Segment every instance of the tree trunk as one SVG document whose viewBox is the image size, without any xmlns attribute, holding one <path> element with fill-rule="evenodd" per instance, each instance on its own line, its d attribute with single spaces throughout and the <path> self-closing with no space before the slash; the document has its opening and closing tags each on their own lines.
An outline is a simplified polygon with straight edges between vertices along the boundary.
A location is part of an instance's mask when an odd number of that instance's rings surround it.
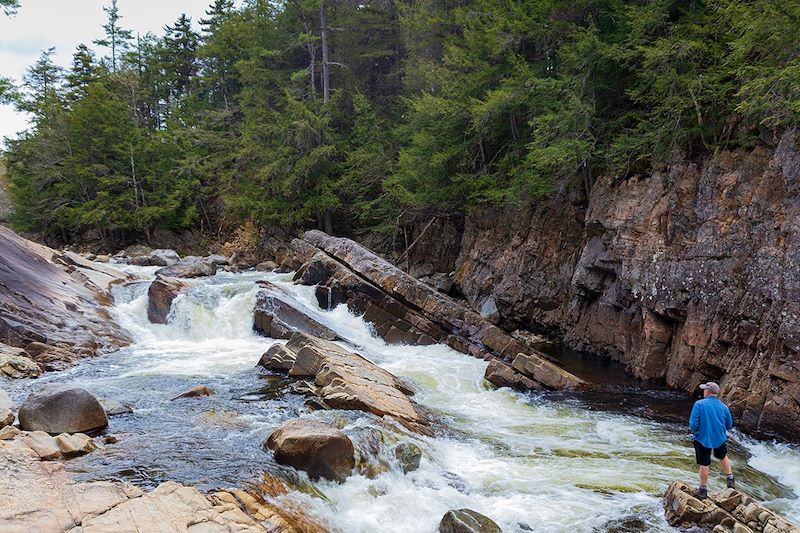
<svg viewBox="0 0 800 533">
<path fill-rule="evenodd" d="M 322 57 L 323 96 L 323 103 L 329 102 L 330 92 L 329 67 L 328 31 L 326 19 L 324 1 L 320 2 L 320 21 L 321 35 Z"/>
<path fill-rule="evenodd" d="M 332 218 L 330 210 L 331 209 L 327 209 L 324 214 L 324 231 L 329 235 L 333 235 Z"/>
</svg>

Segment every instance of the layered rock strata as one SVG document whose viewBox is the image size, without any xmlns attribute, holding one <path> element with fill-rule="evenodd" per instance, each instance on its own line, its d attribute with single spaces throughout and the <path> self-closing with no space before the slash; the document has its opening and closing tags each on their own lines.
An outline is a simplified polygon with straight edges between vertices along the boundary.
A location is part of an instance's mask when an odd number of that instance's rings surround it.
<svg viewBox="0 0 800 533">
<path fill-rule="evenodd" d="M 261 288 L 258 293 L 254 313 L 253 329 L 258 333 L 276 339 L 289 339 L 293 333 L 298 331 L 329 340 L 335 340 L 339 337 L 329 328 L 310 317 L 302 311 L 289 294 L 277 286 L 266 281 L 259 281 Z"/>
<path fill-rule="evenodd" d="M 604 354 L 622 362 L 638 377 L 662 379 L 673 387 L 693 392 L 702 381 L 718 381 L 740 427 L 758 434 L 771 434 L 800 440 L 800 185 L 800 155 L 795 131 L 788 131 L 774 149 L 758 147 L 749 152 L 722 152 L 700 163 L 680 162 L 648 175 L 619 180 L 608 176 L 597 179 L 586 204 L 559 199 L 532 209 L 486 209 L 467 218 L 455 282 L 475 310 L 494 300 L 504 326 L 542 328 L 559 334 L 570 346 Z"/>
<path fill-rule="evenodd" d="M 671 525 L 682 528 L 698 528 L 715 533 L 800 533 L 800 528 L 766 508 L 759 502 L 748 495 L 734 489 L 727 489 L 717 492 L 711 492 L 708 499 L 700 500 L 694 496 L 692 487 L 681 481 L 676 481 L 670 485 L 665 494 L 663 503 L 667 520 Z"/>
<path fill-rule="evenodd" d="M 262 360 L 269 369 L 280 370 L 290 366 L 289 375 L 300 378 L 313 378 L 313 385 L 310 390 L 321 402 L 322 406 L 333 409 L 360 410 L 382 417 L 389 416 L 410 430 L 427 435 L 433 434 L 429 417 L 420 406 L 409 397 L 415 393 L 410 385 L 361 356 L 342 348 L 335 343 L 300 333 L 294 333 L 285 347 L 270 349 Z"/>
</svg>

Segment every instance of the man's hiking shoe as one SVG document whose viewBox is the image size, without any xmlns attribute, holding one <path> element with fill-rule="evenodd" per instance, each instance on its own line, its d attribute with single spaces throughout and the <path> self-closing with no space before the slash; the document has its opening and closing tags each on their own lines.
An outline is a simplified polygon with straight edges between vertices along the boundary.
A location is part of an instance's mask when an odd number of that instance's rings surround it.
<svg viewBox="0 0 800 533">
<path fill-rule="evenodd" d="M 734 478 L 728 478 L 727 481 L 727 488 L 735 489 L 735 483 Z"/>
<path fill-rule="evenodd" d="M 707 489 L 699 488 L 698 488 L 693 491 L 693 496 L 701 500 L 704 500 L 708 498 L 708 493 Z"/>
</svg>

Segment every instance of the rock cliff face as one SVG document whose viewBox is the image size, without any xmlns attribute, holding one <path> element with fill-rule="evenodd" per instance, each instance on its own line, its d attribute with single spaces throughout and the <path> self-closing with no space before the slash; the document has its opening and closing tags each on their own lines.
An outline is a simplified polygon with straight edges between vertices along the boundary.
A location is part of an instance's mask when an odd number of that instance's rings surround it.
<svg viewBox="0 0 800 533">
<path fill-rule="evenodd" d="M 651 175 L 619 181 L 607 177 L 597 180 L 585 209 L 563 201 L 535 209 L 485 212 L 467 218 L 456 275 L 457 286 L 477 310 L 493 299 L 504 324 L 548 329 L 561 335 L 568 344 L 607 355 L 622 362 L 638 377 L 663 379 L 673 387 L 694 392 L 700 382 L 713 379 L 721 383 L 724 396 L 742 427 L 757 434 L 773 434 L 800 440 L 800 156 L 796 132 L 789 131 L 774 150 L 760 147 L 748 152 L 724 152 L 700 163 L 679 163 Z"/>
</svg>

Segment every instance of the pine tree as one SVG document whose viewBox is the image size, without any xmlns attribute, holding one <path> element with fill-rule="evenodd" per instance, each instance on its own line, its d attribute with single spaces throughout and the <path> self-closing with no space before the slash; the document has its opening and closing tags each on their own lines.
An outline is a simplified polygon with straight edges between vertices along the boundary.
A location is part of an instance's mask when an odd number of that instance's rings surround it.
<svg viewBox="0 0 800 533">
<path fill-rule="evenodd" d="M 117 5 L 117 0 L 112 0 L 111 6 L 104 6 L 103 9 L 107 15 L 107 22 L 102 26 L 105 33 L 105 38 L 92 41 L 96 44 L 110 49 L 111 53 L 111 71 L 116 72 L 120 56 L 129 48 L 132 37 L 132 31 L 120 27 L 120 21 L 122 17 L 119 13 Z"/>
</svg>

